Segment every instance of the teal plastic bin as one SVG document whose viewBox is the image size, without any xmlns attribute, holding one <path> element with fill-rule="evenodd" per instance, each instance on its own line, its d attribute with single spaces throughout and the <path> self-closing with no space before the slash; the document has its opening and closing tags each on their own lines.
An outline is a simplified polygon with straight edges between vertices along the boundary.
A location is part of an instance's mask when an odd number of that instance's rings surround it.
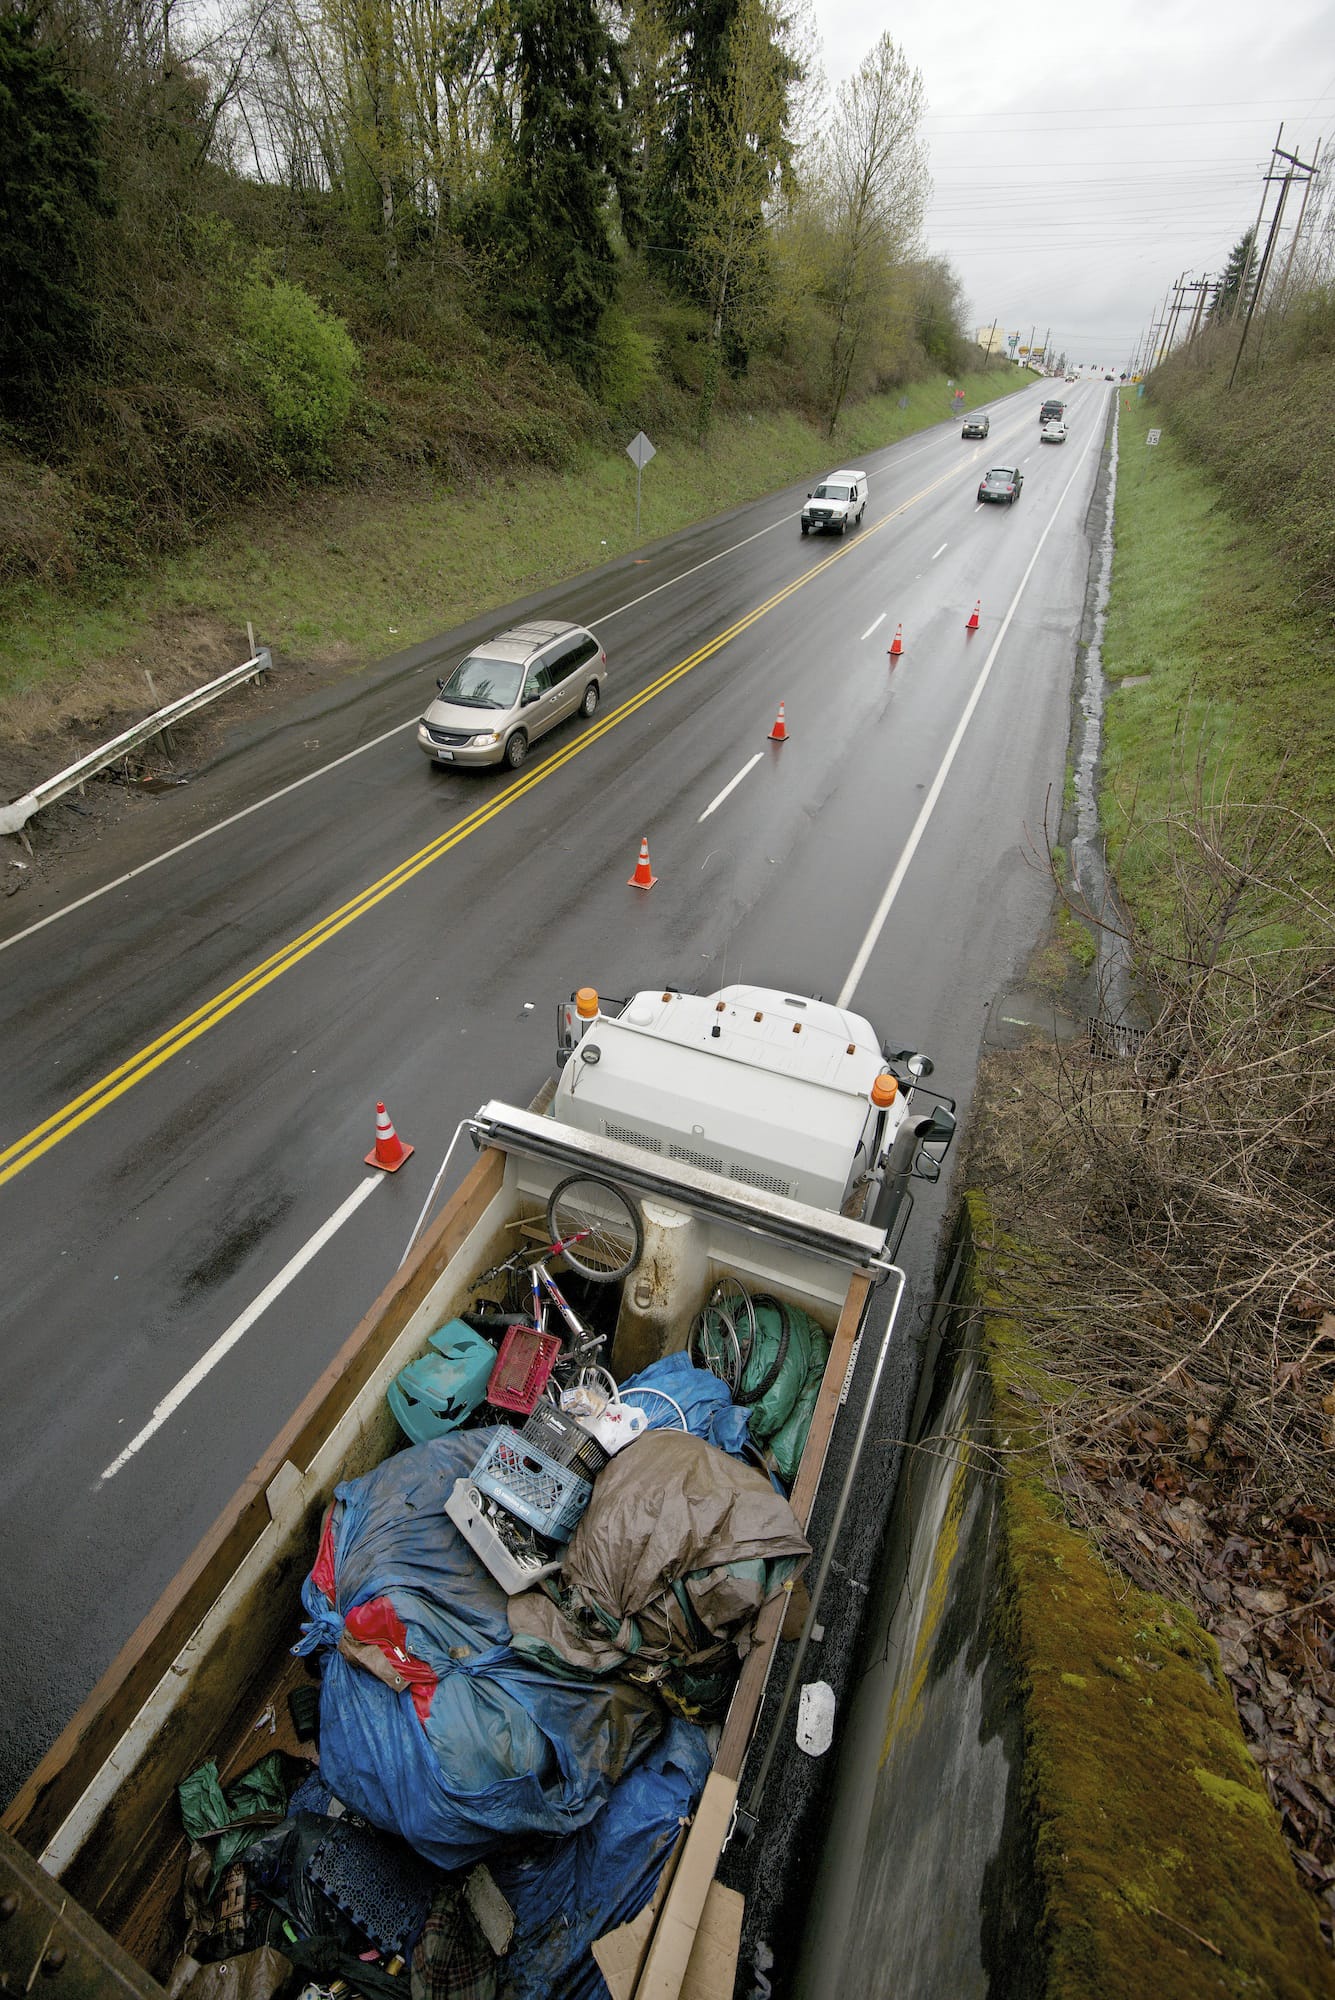
<svg viewBox="0 0 1335 2000">
<path fill-rule="evenodd" d="M 429 1352 L 404 1366 L 387 1390 L 387 1403 L 399 1427 L 412 1442 L 419 1444 L 458 1428 L 483 1401 L 498 1352 L 487 1338 L 457 1319 L 444 1325 L 429 1337 Z"/>
</svg>

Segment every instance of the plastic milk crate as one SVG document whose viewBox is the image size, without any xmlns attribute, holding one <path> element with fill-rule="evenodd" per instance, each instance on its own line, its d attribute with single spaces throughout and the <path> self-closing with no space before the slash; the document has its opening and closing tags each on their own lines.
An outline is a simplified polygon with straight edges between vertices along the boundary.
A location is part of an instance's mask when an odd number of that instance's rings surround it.
<svg viewBox="0 0 1335 2000">
<path fill-rule="evenodd" d="M 590 1479 L 580 1470 L 559 1464 L 539 1446 L 507 1427 L 502 1428 L 479 1460 L 472 1478 L 476 1487 L 541 1534 L 557 1540 L 567 1540 L 586 1508 L 593 1489 Z"/>
</svg>

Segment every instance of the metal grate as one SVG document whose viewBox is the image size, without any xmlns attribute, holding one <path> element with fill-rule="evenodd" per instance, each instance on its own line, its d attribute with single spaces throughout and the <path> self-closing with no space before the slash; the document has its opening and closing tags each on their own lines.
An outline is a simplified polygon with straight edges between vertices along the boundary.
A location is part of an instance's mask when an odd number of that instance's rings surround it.
<svg viewBox="0 0 1335 2000">
<path fill-rule="evenodd" d="M 613 1124 L 605 1120 L 602 1124 L 603 1136 L 618 1142 L 629 1145 L 658 1154 L 662 1154 L 662 1140 L 654 1135 L 642 1133 L 632 1128 Z"/>
<path fill-rule="evenodd" d="M 795 1185 L 782 1177 L 757 1170 L 743 1164 L 733 1164 L 727 1170 L 732 1178 L 765 1192 L 787 1196 L 795 1194 Z"/>
<path fill-rule="evenodd" d="M 1148 1033 L 1147 1029 L 1099 1018 L 1091 1018 L 1088 1022 L 1091 1054 L 1096 1058 L 1108 1060 L 1134 1060 L 1140 1053 Z"/>
<path fill-rule="evenodd" d="M 721 1175 L 726 1171 L 723 1160 L 719 1157 L 707 1155 L 674 1143 L 669 1146 L 669 1157 L 706 1171 Z"/>
</svg>

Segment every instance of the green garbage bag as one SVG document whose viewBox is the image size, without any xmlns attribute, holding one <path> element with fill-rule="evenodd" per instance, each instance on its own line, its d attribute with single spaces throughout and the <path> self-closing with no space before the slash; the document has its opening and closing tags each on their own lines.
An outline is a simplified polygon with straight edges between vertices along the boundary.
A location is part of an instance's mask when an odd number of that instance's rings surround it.
<svg viewBox="0 0 1335 2000">
<path fill-rule="evenodd" d="M 806 1383 L 812 1365 L 813 1339 L 824 1341 L 824 1335 L 815 1321 L 802 1310 L 765 1294 L 754 1298 L 756 1330 L 736 1401 L 749 1408 L 751 1437 L 763 1446 L 786 1424 Z"/>
<path fill-rule="evenodd" d="M 766 1455 L 785 1485 L 792 1486 L 805 1445 L 829 1354 L 829 1341 L 822 1329 L 816 1326 L 810 1337 L 810 1358 L 807 1375 L 791 1411 L 784 1423 L 769 1439 Z"/>
<path fill-rule="evenodd" d="M 263 1828 L 285 1817 L 288 1791 L 283 1776 L 283 1753 L 275 1751 L 262 1759 L 233 1783 L 224 1795 L 215 1762 L 206 1763 L 177 1787 L 184 1828 L 192 1840 L 207 1841 L 216 1836 L 208 1895 L 211 1899 L 228 1865 Z"/>
</svg>

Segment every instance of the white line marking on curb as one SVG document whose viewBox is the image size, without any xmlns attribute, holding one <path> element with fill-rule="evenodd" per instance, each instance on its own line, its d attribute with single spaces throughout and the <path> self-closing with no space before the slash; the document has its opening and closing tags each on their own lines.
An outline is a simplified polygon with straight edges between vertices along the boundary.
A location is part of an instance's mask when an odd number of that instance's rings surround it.
<svg viewBox="0 0 1335 2000">
<path fill-rule="evenodd" d="M 942 545 L 934 554 L 931 560 L 934 561 L 942 554 L 949 545 L 948 543 Z"/>
<path fill-rule="evenodd" d="M 350 1217 L 382 1183 L 384 1176 L 379 1173 L 367 1176 L 222 1335 L 155 1408 L 151 1419 L 100 1476 L 100 1484 L 109 1481 L 153 1436 Z"/>
<path fill-rule="evenodd" d="M 697 824 L 701 823 L 713 813 L 761 760 L 763 753 L 757 752 L 749 761 L 732 779 L 699 816 Z"/>
<path fill-rule="evenodd" d="M 887 614 L 882 613 L 866 631 L 861 636 L 862 641 L 867 640 L 879 627 L 885 621 Z"/>
<path fill-rule="evenodd" d="M 1076 466 L 1042 532 L 1007 611 L 907 841 L 835 1003 L 840 1008 L 849 1006 L 934 810 L 1012 620 L 1048 536 L 1056 522 L 1068 494 L 1084 467 L 1082 462 Z"/>
</svg>

